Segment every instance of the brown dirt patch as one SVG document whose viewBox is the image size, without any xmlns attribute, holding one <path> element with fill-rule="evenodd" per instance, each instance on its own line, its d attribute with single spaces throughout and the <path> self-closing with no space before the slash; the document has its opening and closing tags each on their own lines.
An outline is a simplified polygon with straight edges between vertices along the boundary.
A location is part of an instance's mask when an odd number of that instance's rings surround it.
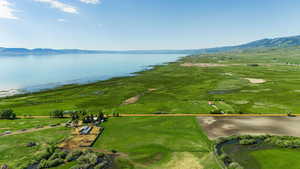
<svg viewBox="0 0 300 169">
<path fill-rule="evenodd" d="M 127 105 L 136 103 L 140 98 L 142 96 L 146 94 L 147 93 L 152 92 L 158 90 L 155 88 L 149 88 L 148 90 L 138 95 L 131 97 L 124 101 L 123 101 L 122 105 Z"/>
<path fill-rule="evenodd" d="M 289 136 L 293 136 L 300 137 L 300 129 L 299 131 L 300 123 L 300 117 L 197 117 L 200 123 L 210 139 L 215 139 L 218 137 L 224 137 L 234 135 L 243 135 L 247 134 L 254 135 L 269 134 L 274 135 Z"/>
<path fill-rule="evenodd" d="M 140 97 L 140 95 L 139 95 L 132 97 L 126 100 L 121 104 L 123 105 L 127 105 L 136 103 L 139 99 Z"/>
<path fill-rule="evenodd" d="M 77 128 L 73 129 L 72 134 L 73 136 L 70 138 L 66 140 L 59 145 L 60 148 L 67 149 L 75 149 L 83 147 L 88 147 L 92 146 L 92 145 L 101 133 L 103 130 L 103 128 L 94 126 L 92 130 L 89 134 L 85 135 L 80 135 L 79 132 L 79 128 Z"/>
<path fill-rule="evenodd" d="M 38 128 L 32 128 L 24 130 L 20 130 L 12 132 L 8 134 L 6 134 L 0 133 L 0 136 L 5 136 L 16 135 L 20 134 L 29 133 L 33 132 L 40 131 L 52 128 L 61 127 L 65 125 L 63 123 L 62 125 L 52 126 L 45 126 Z"/>
<path fill-rule="evenodd" d="M 244 78 L 247 80 L 251 83 L 256 84 L 264 83 L 267 81 L 263 79 L 249 78 Z"/>
<path fill-rule="evenodd" d="M 225 64 L 221 64 L 207 63 L 184 63 L 179 66 L 188 67 L 222 67 L 227 66 Z"/>
<path fill-rule="evenodd" d="M 193 153 L 185 152 L 179 152 L 177 153 L 173 153 L 172 159 L 163 167 L 161 168 L 174 169 L 203 169 L 204 167 L 200 164 L 199 159 L 192 154 Z"/>
<path fill-rule="evenodd" d="M 233 66 L 237 66 L 244 65 L 246 64 L 227 64 L 211 63 L 182 63 L 184 64 L 180 64 L 180 66 L 187 67 L 218 67 Z"/>
<path fill-rule="evenodd" d="M 158 90 L 155 88 L 149 88 L 148 91 L 150 92 Z"/>
</svg>

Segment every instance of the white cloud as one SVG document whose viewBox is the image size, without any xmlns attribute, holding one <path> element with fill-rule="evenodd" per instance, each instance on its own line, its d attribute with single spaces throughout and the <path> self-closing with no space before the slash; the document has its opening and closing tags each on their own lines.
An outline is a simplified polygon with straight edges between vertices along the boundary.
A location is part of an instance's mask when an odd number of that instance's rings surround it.
<svg viewBox="0 0 300 169">
<path fill-rule="evenodd" d="M 81 2 L 89 4 L 97 4 L 101 2 L 100 0 L 80 0 Z"/>
<path fill-rule="evenodd" d="M 57 19 L 58 22 L 66 22 L 66 20 L 62 18 Z"/>
<path fill-rule="evenodd" d="M 12 4 L 7 0 L 0 0 L 0 18 L 11 19 L 17 19 L 19 18 L 15 16 L 14 13 L 15 11 L 17 11 L 12 8 Z"/>
<path fill-rule="evenodd" d="M 56 8 L 64 12 L 68 13 L 77 14 L 78 12 L 76 7 L 63 3 L 57 0 L 33 0 L 35 1 L 44 3 L 48 3 L 48 4 L 52 6 L 50 7 Z"/>
</svg>

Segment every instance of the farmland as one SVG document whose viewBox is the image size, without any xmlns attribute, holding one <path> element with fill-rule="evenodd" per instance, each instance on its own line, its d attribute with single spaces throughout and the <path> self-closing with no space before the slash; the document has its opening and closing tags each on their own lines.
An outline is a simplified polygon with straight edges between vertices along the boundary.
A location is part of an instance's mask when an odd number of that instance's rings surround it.
<svg viewBox="0 0 300 169">
<path fill-rule="evenodd" d="M 216 54 L 188 56 L 176 62 L 167 65 L 157 66 L 153 69 L 137 73 L 137 76 L 119 78 L 115 78 L 108 80 L 85 85 L 71 85 L 65 86 L 51 90 L 32 94 L 28 94 L 0 99 L 0 109 L 13 108 L 18 115 L 49 115 L 49 112 L 55 109 L 70 110 L 86 110 L 92 112 L 103 111 L 106 113 L 116 112 L 125 114 L 146 113 L 154 113 L 158 112 L 167 113 L 207 113 L 214 109 L 206 103 L 209 100 L 218 100 L 215 103 L 218 108 L 229 113 L 235 112 L 250 113 L 299 113 L 300 109 L 297 102 L 300 95 L 299 80 L 300 66 L 299 47 L 292 48 L 262 49 Z M 133 104 L 122 104 L 127 100 L 131 98 L 136 98 Z M 209 63 L 205 65 L 197 66 L 198 63 Z M 261 81 L 263 83 L 256 83 L 255 80 Z M 188 63 L 190 66 L 181 66 Z M 211 65 L 213 63 L 218 65 Z"/>
<path fill-rule="evenodd" d="M 233 161 L 238 163 L 246 169 L 271 169 L 269 168 L 278 169 L 286 168 L 295 169 L 299 169 L 299 162 L 297 159 L 300 155 L 300 148 L 290 148 L 267 144 L 265 143 L 258 143 L 251 145 L 229 144 L 223 146 L 223 150 Z"/>
<path fill-rule="evenodd" d="M 143 114 L 150 115 L 191 114 L 208 114 L 216 111 L 227 114 L 283 114 L 299 114 L 300 110 L 298 103 L 300 95 L 300 82 L 299 78 L 300 70 L 300 47 L 291 48 L 259 49 L 223 53 L 188 56 L 176 62 L 154 67 L 150 70 L 138 72 L 136 76 L 117 78 L 84 85 L 68 85 L 46 91 L 14 96 L 0 99 L 0 109 L 13 109 L 19 117 L 42 116 L 49 116 L 49 112 L 56 110 L 76 110 L 91 113 L 103 112 L 110 115 L 118 113 L 125 115 Z M 117 155 L 115 162 L 116 168 L 126 168 L 149 169 L 162 168 L 181 169 L 198 168 L 203 169 L 219 168 L 213 153 L 214 139 L 220 136 L 226 136 L 237 133 L 226 130 L 224 135 L 215 132 L 216 128 L 208 129 L 206 125 L 201 126 L 196 117 L 131 117 L 110 117 L 106 123 L 100 125 L 105 128 L 91 149 L 97 152 L 113 153 Z M 70 135 L 70 130 L 64 127 L 59 127 L 38 131 L 15 135 L 0 137 L 0 164 L 4 163 L 15 168 L 19 168 L 32 160 L 36 154 L 49 145 L 57 144 Z M 278 164 L 278 166 L 283 166 L 294 162 L 291 156 L 299 157 L 298 150 L 271 148 L 254 151 L 240 152 L 241 156 L 235 158 L 249 158 L 251 163 L 240 163 L 247 168 L 248 164 L 260 169 L 275 168 L 272 163 L 265 161 L 272 158 L 277 159 L 285 158 L 286 163 Z M 54 119 L 43 118 L 35 119 L 0 120 L 0 132 L 8 131 L 14 131 L 65 122 L 67 119 Z M 270 134 L 291 135 L 298 133 L 290 129 L 291 125 L 287 126 L 292 120 L 294 127 L 298 125 L 297 118 L 291 117 L 280 119 L 262 119 L 261 128 L 266 128 L 263 133 Z M 249 123 L 261 121 L 250 117 L 243 122 L 236 119 L 227 123 L 236 122 L 241 134 L 248 134 Z M 279 124 L 275 130 L 267 130 L 266 121 L 270 123 Z M 254 126 L 250 129 L 256 134 L 260 134 L 261 129 Z M 75 164 L 71 162 L 57 168 L 69 168 Z M 30 142 L 39 143 L 34 147 L 25 147 Z M 222 120 L 217 123 L 226 123 Z M 228 149 L 237 150 L 232 147 Z"/>
<path fill-rule="evenodd" d="M 121 117 L 119 118 L 112 118 L 104 125 L 105 129 L 104 133 L 98 140 L 94 146 L 95 149 L 106 150 L 115 150 L 122 153 L 121 157 L 123 157 L 122 162 L 138 168 L 164 168 L 168 166 L 167 168 L 174 168 L 178 167 L 177 165 L 183 165 L 182 169 L 188 169 L 190 164 L 200 168 L 205 168 L 209 169 L 218 167 L 214 159 L 211 148 L 213 143 L 205 136 L 196 119 L 192 117 Z"/>
<path fill-rule="evenodd" d="M 21 168 L 31 163 L 35 158 L 38 153 L 43 150 L 48 146 L 57 144 L 58 143 L 69 136 L 70 132 L 69 129 L 62 127 L 50 129 L 30 133 L 8 136 L 0 136 L 0 164 L 6 164 L 11 167 L 15 169 Z M 35 142 L 38 146 L 30 147 L 25 146 L 31 142 Z"/>
<path fill-rule="evenodd" d="M 6 131 L 14 131 L 18 130 L 35 128 L 49 125 L 66 122 L 68 120 L 66 119 L 53 119 L 45 118 L 42 118 L 38 119 L 25 119 L 7 120 L 1 120 L 0 127 L 0 133 Z"/>
</svg>

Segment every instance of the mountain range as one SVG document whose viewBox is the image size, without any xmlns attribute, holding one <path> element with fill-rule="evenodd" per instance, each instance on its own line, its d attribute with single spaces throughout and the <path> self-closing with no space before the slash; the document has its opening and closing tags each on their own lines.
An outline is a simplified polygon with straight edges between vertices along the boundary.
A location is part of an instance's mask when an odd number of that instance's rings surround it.
<svg viewBox="0 0 300 169">
<path fill-rule="evenodd" d="M 267 39 L 263 39 L 244 44 L 235 46 L 229 46 L 212 48 L 200 49 L 173 50 L 125 50 L 121 51 L 113 50 L 91 50 L 69 49 L 56 49 L 38 48 L 34 49 L 18 48 L 6 48 L 0 47 L 0 55 L 41 55 L 64 54 L 196 54 L 207 53 L 224 52 L 228 51 L 241 50 L 255 48 L 266 48 L 285 47 L 300 46 L 300 36 L 292 36 L 288 37 L 272 38 Z"/>
</svg>

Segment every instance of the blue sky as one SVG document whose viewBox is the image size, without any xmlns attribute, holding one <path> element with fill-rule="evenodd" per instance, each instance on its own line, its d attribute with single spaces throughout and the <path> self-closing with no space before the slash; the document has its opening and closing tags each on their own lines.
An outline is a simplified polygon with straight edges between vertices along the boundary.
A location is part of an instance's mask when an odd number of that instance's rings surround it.
<svg viewBox="0 0 300 169">
<path fill-rule="evenodd" d="M 296 35 L 300 34 L 300 24 L 299 20 L 300 16 L 300 0 L 0 0 L 0 46 L 9 47 L 44 48 L 69 48 L 92 49 L 105 49 L 109 50 L 116 49 L 180 49 L 203 48 L 238 44 L 264 38 Z"/>
</svg>

